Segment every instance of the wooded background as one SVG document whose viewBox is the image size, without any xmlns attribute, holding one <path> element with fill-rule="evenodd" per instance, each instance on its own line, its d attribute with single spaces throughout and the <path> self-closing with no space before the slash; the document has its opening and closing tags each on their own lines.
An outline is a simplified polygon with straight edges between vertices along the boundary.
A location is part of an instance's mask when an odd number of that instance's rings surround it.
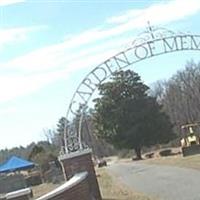
<svg viewBox="0 0 200 200">
<path fill-rule="evenodd" d="M 156 97 L 158 103 L 163 105 L 164 111 L 168 114 L 176 132 L 177 138 L 173 144 L 179 146 L 179 139 L 181 135 L 180 125 L 187 123 L 200 122 L 200 62 L 196 63 L 193 61 L 188 61 L 186 64 L 184 69 L 179 71 L 167 80 L 160 80 L 154 83 L 150 87 L 150 95 Z M 61 147 L 63 143 L 63 125 L 65 118 L 61 117 L 58 121 L 55 130 L 49 129 L 44 129 L 44 134 L 46 138 L 46 141 L 41 141 L 37 143 L 32 143 L 24 147 L 21 146 L 10 149 L 4 149 L 0 150 L 0 164 L 12 155 L 20 156 L 26 159 L 30 158 L 30 155 L 36 145 L 43 148 L 43 151 L 39 153 L 42 157 L 46 157 L 48 155 L 49 160 L 58 156 Z M 106 143 L 102 140 L 98 138 L 94 135 L 94 127 L 92 121 L 92 111 L 90 110 L 84 114 L 83 127 L 83 132 L 82 139 L 87 145 L 93 149 L 94 154 L 98 156 L 98 157 L 116 154 L 117 151 L 110 145 Z M 35 156 L 35 161 L 41 162 L 39 158 L 38 161 Z M 20 134 L 19 132 L 14 134 Z"/>
</svg>

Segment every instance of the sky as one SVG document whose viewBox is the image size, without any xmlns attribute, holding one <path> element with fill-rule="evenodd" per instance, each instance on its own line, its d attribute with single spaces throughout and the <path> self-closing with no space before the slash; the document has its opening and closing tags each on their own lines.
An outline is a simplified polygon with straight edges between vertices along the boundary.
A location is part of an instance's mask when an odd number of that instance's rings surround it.
<svg viewBox="0 0 200 200">
<path fill-rule="evenodd" d="M 160 1 L 142 0 L 126 0 L 122 1 L 116 0 L 42 0 L 0 0 L 0 149 L 11 148 L 17 146 L 25 146 L 32 142 L 36 142 L 45 139 L 44 130 L 56 128 L 57 121 L 60 117 L 65 116 L 72 96 L 82 79 L 96 66 L 111 56 L 124 49 L 142 32 L 146 30 L 148 20 L 154 27 L 163 27 L 178 32 L 200 34 L 200 0 L 164 0 Z M 197 62 L 199 61 L 199 52 L 181 52 L 152 58 L 139 63 L 130 68 L 138 72 L 144 82 L 150 84 L 158 80 L 168 79 L 178 70 L 182 69 L 187 61 L 192 59 Z"/>
</svg>

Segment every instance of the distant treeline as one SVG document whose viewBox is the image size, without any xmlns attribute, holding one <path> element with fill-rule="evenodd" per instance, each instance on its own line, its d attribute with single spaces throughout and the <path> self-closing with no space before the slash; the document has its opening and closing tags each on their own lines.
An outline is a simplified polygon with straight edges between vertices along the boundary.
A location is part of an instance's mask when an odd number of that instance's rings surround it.
<svg viewBox="0 0 200 200">
<path fill-rule="evenodd" d="M 177 138 L 181 137 L 180 136 L 180 125 L 187 123 L 200 122 L 200 63 L 195 63 L 194 61 L 190 61 L 186 63 L 185 68 L 179 71 L 175 74 L 169 79 L 164 81 L 165 80 L 158 81 L 151 86 L 151 95 L 155 97 L 159 103 L 163 106 L 164 111 L 168 114 L 177 134 Z M 66 118 L 62 116 L 58 121 L 56 130 L 45 130 L 44 133 L 46 137 L 46 141 L 41 141 L 37 143 L 32 143 L 23 148 L 22 146 L 9 149 L 0 150 L 0 164 L 12 155 L 16 155 L 24 158 L 29 159 L 34 147 L 37 146 L 44 148 L 43 154 L 47 154 L 55 157 L 59 155 L 59 152 L 63 143 L 64 125 Z M 109 155 L 116 153 L 112 146 L 106 143 L 98 138 L 94 135 L 94 128 L 92 120 L 93 116 L 91 108 L 88 112 L 84 113 L 83 126 L 83 130 L 82 139 L 88 146 L 92 148 L 95 155 L 99 157 Z"/>
<path fill-rule="evenodd" d="M 61 150 L 61 148 L 64 144 L 64 126 L 66 119 L 65 117 L 61 117 L 58 121 L 57 123 L 57 127 L 55 130 L 49 129 L 45 129 L 44 132 L 46 139 L 45 141 L 40 141 L 36 143 L 33 142 L 25 147 L 22 146 L 16 147 L 9 149 L 4 149 L 0 150 L 0 164 L 4 162 L 6 160 L 13 155 L 15 155 L 26 159 L 31 160 L 39 164 L 43 164 L 43 162 L 47 162 L 57 158 Z M 88 112 L 84 114 L 83 125 L 83 132 L 82 136 L 83 138 L 83 142 L 88 146 L 93 149 L 94 156 L 101 157 L 111 155 L 117 152 L 112 148 L 112 146 L 99 139 L 93 134 L 92 115 L 90 112 Z"/>
<path fill-rule="evenodd" d="M 170 119 L 174 126 L 179 137 L 180 135 L 180 129 L 181 125 L 189 123 L 200 122 L 200 63 L 195 63 L 194 61 L 190 61 L 186 63 L 185 68 L 179 71 L 168 80 L 166 81 L 159 81 L 155 83 L 152 89 L 152 95 L 156 96 L 158 102 L 163 105 L 163 108 L 170 117 Z"/>
</svg>

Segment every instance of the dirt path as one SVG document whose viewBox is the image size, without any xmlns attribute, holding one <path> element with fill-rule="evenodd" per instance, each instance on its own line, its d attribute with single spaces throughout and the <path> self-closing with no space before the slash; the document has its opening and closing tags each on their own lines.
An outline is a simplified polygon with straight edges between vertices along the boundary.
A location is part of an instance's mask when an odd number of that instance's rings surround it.
<svg viewBox="0 0 200 200">
<path fill-rule="evenodd" d="M 150 165 L 137 162 L 132 162 L 130 163 L 118 163 L 112 164 L 107 168 L 109 173 L 117 177 L 124 183 L 138 191 L 153 197 L 156 197 L 161 200 L 200 200 L 200 172 L 196 170 L 191 169 L 187 169 L 175 167 L 155 165 Z"/>
</svg>

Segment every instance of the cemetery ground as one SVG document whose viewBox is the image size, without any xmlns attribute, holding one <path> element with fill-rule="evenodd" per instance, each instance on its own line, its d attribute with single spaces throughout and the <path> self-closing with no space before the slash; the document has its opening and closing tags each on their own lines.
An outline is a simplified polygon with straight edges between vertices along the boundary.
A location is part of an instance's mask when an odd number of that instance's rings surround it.
<svg viewBox="0 0 200 200">
<path fill-rule="evenodd" d="M 138 200 L 153 200 L 137 192 L 136 192 L 124 185 L 119 182 L 113 177 L 107 173 L 106 168 L 96 168 L 96 172 L 100 189 L 102 196 L 103 200 L 133 200 L 131 199 Z M 43 195 L 59 186 L 59 184 L 45 183 L 42 184 L 37 186 L 35 186 L 31 189 L 33 190 L 34 199 Z"/>
<path fill-rule="evenodd" d="M 108 167 L 98 168 L 96 168 L 96 172 L 103 200 L 129 200 L 133 199 L 138 200 L 157 200 L 160 198 L 156 198 L 150 197 L 139 192 L 133 187 L 130 187 L 125 184 L 124 184 L 116 178 L 116 176 L 109 172 L 109 166 L 111 166 L 114 164 L 119 163 L 130 163 L 134 164 L 140 163 L 145 165 L 168 166 L 193 169 L 198 170 L 200 171 L 200 155 L 196 155 L 187 157 L 184 157 L 180 154 L 178 155 L 163 157 L 157 157 L 149 159 L 145 159 L 140 161 L 134 161 L 133 162 L 131 158 L 124 159 L 120 159 L 116 157 L 112 157 L 107 159 L 108 161 Z M 59 186 L 58 184 L 44 183 L 44 184 L 34 187 L 33 186 L 33 190 L 34 198 L 38 197 L 46 193 Z"/>
<path fill-rule="evenodd" d="M 174 156 L 162 157 L 149 159 L 141 161 L 147 164 L 165 165 L 174 166 L 178 167 L 189 168 L 193 169 L 198 170 L 200 171 L 200 156 L 199 154 L 191 156 L 185 157 L 184 157 L 181 155 Z"/>
</svg>

